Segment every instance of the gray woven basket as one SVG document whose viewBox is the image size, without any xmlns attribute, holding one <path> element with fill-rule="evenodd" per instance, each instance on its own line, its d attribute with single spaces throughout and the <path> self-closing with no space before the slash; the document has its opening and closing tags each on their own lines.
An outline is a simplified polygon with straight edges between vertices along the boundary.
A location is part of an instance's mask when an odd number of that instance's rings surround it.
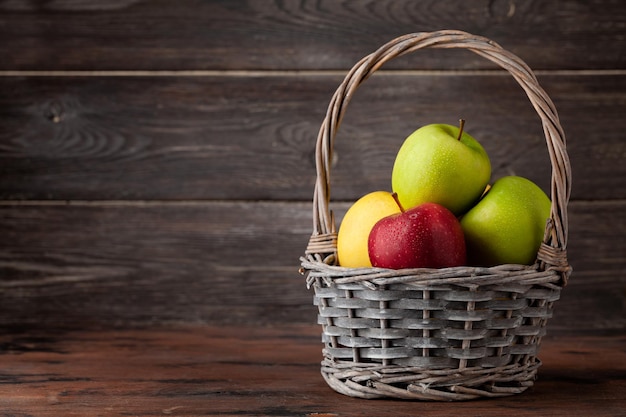
<svg viewBox="0 0 626 417">
<path fill-rule="evenodd" d="M 571 185 L 570 166 L 565 147 L 565 139 L 555 107 L 525 62 L 488 39 L 456 30 L 410 34 L 393 40 L 358 62 L 349 72 L 333 96 L 318 136 L 316 147 L 317 178 L 314 195 L 313 232 L 301 264 L 307 283 L 315 292 L 314 301 L 319 309 L 318 322 L 322 326 L 324 347 L 321 371 L 329 386 L 340 393 L 359 398 L 392 398 L 453 401 L 518 394 L 532 386 L 540 364 L 537 353 L 555 302 L 566 284 L 571 270 L 566 257 L 567 227 L 567 207 Z M 523 88 L 542 122 L 552 167 L 551 190 L 552 206 L 543 241 L 535 265 L 500 265 L 493 267 L 467 267 L 393 270 L 377 268 L 347 268 L 336 265 L 336 227 L 330 209 L 330 164 L 334 139 L 348 103 L 359 85 L 387 61 L 423 48 L 462 48 L 470 50 L 507 70 Z"/>
</svg>

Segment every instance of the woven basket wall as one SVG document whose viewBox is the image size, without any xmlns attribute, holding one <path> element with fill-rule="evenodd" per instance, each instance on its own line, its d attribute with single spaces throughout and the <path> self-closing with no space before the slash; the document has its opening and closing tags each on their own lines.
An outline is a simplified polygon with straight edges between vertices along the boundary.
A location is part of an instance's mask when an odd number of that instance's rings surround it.
<svg viewBox="0 0 626 417">
<path fill-rule="evenodd" d="M 565 139 L 555 107 L 528 66 L 519 58 L 488 39 L 457 30 L 410 34 L 393 40 L 358 62 L 349 72 L 334 94 L 319 133 L 316 146 L 317 179 L 314 193 L 313 233 L 301 263 L 308 285 L 315 290 L 314 302 L 319 308 L 318 321 L 322 328 L 324 348 L 321 372 L 329 386 L 340 393 L 361 398 L 392 398 L 453 401 L 518 394 L 533 385 L 540 363 L 537 353 L 555 302 L 566 283 L 571 270 L 566 257 L 567 227 L 567 207 L 571 185 L 570 166 L 565 147 Z M 336 265 L 336 227 L 330 208 L 330 164 L 335 136 L 348 103 L 358 87 L 387 61 L 424 48 L 461 48 L 470 50 L 504 68 L 517 80 L 540 117 L 552 166 L 551 190 L 552 206 L 543 241 L 535 265 L 501 265 L 493 267 L 468 267 L 392 270 L 377 268 L 346 268 Z"/>
</svg>

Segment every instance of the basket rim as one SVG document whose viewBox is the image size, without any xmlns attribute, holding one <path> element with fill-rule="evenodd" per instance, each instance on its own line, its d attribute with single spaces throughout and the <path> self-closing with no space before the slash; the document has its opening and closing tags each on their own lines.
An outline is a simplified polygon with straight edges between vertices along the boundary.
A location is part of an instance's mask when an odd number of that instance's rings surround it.
<svg viewBox="0 0 626 417">
<path fill-rule="evenodd" d="M 336 261 L 336 239 L 337 235 L 334 216 L 330 208 L 330 180 L 332 155 L 335 137 L 348 105 L 359 86 L 390 60 L 427 48 L 448 49 L 467 49 L 498 65 L 510 73 L 522 88 L 541 120 L 552 167 L 551 184 L 551 210 L 538 256 L 538 260 L 542 269 L 555 265 L 562 270 L 566 282 L 570 269 L 566 257 L 568 230 L 567 207 L 571 192 L 571 169 L 566 147 L 566 141 L 556 108 L 550 97 L 540 85 L 534 73 L 526 63 L 516 55 L 506 50 L 490 39 L 458 30 L 442 30 L 431 32 L 416 32 L 397 37 L 361 59 L 350 69 L 332 97 L 317 137 L 315 155 L 317 172 L 313 198 L 313 230 L 306 252 L 308 258 L 332 264 Z"/>
<path fill-rule="evenodd" d="M 340 286 L 357 286 L 367 289 L 377 290 L 392 285 L 404 285 L 419 289 L 453 286 L 463 287 L 471 291 L 490 286 L 506 285 L 533 286 L 537 285 L 559 291 L 563 287 L 562 277 L 564 270 L 558 267 L 539 268 L 538 262 L 532 265 L 504 264 L 490 267 L 464 266 L 441 268 L 418 268 L 392 269 L 372 267 L 353 268 L 330 264 L 320 259 L 301 257 L 300 261 L 303 269 L 307 271 L 307 287 L 323 284 L 329 287 Z"/>
</svg>

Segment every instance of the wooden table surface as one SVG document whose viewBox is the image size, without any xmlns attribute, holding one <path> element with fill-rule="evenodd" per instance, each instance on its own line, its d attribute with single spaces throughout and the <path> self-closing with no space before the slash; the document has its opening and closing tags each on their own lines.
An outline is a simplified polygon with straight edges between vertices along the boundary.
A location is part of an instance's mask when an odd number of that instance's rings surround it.
<svg viewBox="0 0 626 417">
<path fill-rule="evenodd" d="M 319 330 L 316 326 L 291 325 L 283 327 L 254 327 L 192 326 L 115 330 L 54 332 L 47 330 L 12 331 L 10 336 L 2 336 L 1 342 L 4 352 L 0 357 L 0 416 L 129 416 L 199 415 L 280 416 L 425 416 L 501 416 L 512 413 L 516 416 L 618 416 L 626 414 L 626 357 L 624 336 L 549 336 L 544 339 L 540 354 L 543 364 L 534 387 L 522 394 L 504 398 L 450 403 L 355 399 L 334 392 L 324 382 L 319 371 L 321 352 Z"/>
</svg>

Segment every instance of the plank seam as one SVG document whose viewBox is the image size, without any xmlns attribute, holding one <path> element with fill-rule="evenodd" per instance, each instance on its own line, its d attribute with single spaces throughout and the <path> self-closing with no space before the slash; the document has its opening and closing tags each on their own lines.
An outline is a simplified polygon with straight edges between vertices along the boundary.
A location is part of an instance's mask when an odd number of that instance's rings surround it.
<svg viewBox="0 0 626 417">
<path fill-rule="evenodd" d="M 346 70 L 38 70 L 34 71 L 28 70 L 0 70 L 0 77 L 287 77 L 310 76 L 342 76 L 346 75 Z M 389 76 L 509 76 L 508 72 L 498 69 L 491 70 L 381 70 L 376 73 Z M 535 74 L 541 76 L 545 75 L 558 76 L 613 76 L 626 75 L 626 69 L 586 70 L 567 70 L 534 70 Z"/>
<path fill-rule="evenodd" d="M 273 204 L 310 204 L 310 201 L 297 199 L 291 200 L 262 200 L 228 199 L 180 200 L 160 200 L 155 200 L 0 200 L 0 207 L 35 206 L 91 206 L 95 207 L 100 206 L 133 206 L 137 207 L 148 206 L 204 206 L 214 204 L 244 204 L 248 203 Z M 573 199 L 568 202 L 570 206 L 601 204 L 612 204 L 618 206 L 626 203 L 626 199 L 617 198 L 613 199 Z M 353 203 L 353 200 L 333 200 L 332 204 L 348 204 Z"/>
</svg>

